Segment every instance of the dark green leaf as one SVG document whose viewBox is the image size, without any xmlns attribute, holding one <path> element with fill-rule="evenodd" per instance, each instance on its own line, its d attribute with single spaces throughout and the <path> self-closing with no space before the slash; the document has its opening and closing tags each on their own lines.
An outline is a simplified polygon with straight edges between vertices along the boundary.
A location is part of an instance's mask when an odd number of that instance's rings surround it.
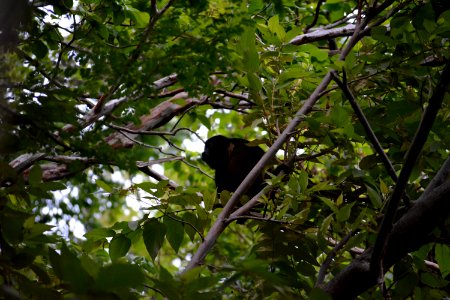
<svg viewBox="0 0 450 300">
<path fill-rule="evenodd" d="M 131 241 L 127 237 L 122 234 L 117 234 L 111 241 L 109 247 L 109 252 L 110 256 L 113 261 L 116 260 L 121 257 L 125 256 L 128 252 L 131 246 Z"/>
<path fill-rule="evenodd" d="M 436 244 L 435 248 L 435 252 L 436 260 L 439 265 L 439 268 L 443 278 L 446 278 L 450 273 L 450 248 L 448 245 L 442 244 Z"/>
<path fill-rule="evenodd" d="M 134 265 L 113 263 L 112 265 L 107 266 L 100 269 L 98 276 L 95 283 L 96 288 L 104 291 L 108 291 L 113 290 L 113 291 L 128 290 L 134 287 L 138 287 L 142 285 L 144 281 L 144 275 L 140 267 Z"/>
<path fill-rule="evenodd" d="M 32 186 L 38 186 L 41 184 L 42 178 L 42 171 L 41 167 L 37 164 L 30 169 L 29 176 L 28 178 L 29 182 Z"/>
<path fill-rule="evenodd" d="M 97 240 L 103 239 L 107 237 L 112 237 L 115 235 L 115 231 L 111 229 L 103 228 L 96 228 L 88 232 L 84 235 L 87 239 L 94 240 L 94 241 Z"/>
<path fill-rule="evenodd" d="M 145 223 L 144 228 L 143 235 L 144 241 L 147 251 L 153 260 L 155 259 L 159 251 L 162 246 L 166 232 L 166 228 L 164 224 L 160 223 L 157 219 L 151 219 Z"/>
<path fill-rule="evenodd" d="M 33 53 L 35 54 L 37 59 L 41 59 L 47 56 L 48 50 L 47 46 L 42 42 L 43 41 L 38 40 L 31 45 Z"/>
<path fill-rule="evenodd" d="M 177 253 L 182 243 L 184 236 L 184 228 L 183 224 L 179 221 L 174 220 L 168 216 L 164 216 L 163 222 L 167 231 L 166 236 L 167 239 L 171 246 L 174 250 Z"/>
</svg>

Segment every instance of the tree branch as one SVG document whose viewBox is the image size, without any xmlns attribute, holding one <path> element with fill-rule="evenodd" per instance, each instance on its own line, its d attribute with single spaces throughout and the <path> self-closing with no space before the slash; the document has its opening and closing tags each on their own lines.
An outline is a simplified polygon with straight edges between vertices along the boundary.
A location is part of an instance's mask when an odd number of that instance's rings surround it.
<svg viewBox="0 0 450 300">
<path fill-rule="evenodd" d="M 381 159 L 385 166 L 388 173 L 395 182 L 398 180 L 397 175 L 393 166 L 387 155 L 384 151 L 382 147 L 363 112 L 349 88 L 347 84 L 341 81 L 339 77 L 336 72 L 332 72 L 334 82 L 336 82 L 343 92 L 345 96 L 349 101 L 353 109 L 364 129 L 376 153 L 380 155 Z M 344 79 L 345 77 L 345 70 L 344 72 Z"/>
<path fill-rule="evenodd" d="M 404 164 L 393 192 L 388 202 L 387 207 L 374 247 L 373 254 L 371 260 L 371 270 L 380 274 L 384 273 L 380 269 L 383 265 L 382 261 L 384 256 L 383 253 L 388 235 L 392 228 L 392 225 L 399 202 L 403 195 L 411 173 L 430 132 L 435 119 L 444 99 L 447 87 L 450 82 L 450 61 L 448 61 L 442 73 L 439 81 L 425 111 L 412 143 L 406 155 Z"/>
<path fill-rule="evenodd" d="M 422 246 L 430 242 L 432 233 L 434 229 L 442 224 L 448 218 L 450 209 L 450 201 L 448 201 L 448 195 L 450 192 L 450 180 L 448 177 L 444 182 L 427 193 L 424 192 L 413 204 L 413 206 L 396 222 L 386 240 L 382 270 L 385 271 L 407 254 L 418 249 Z M 331 295 L 333 299 L 353 299 L 366 290 L 376 284 L 379 277 L 377 270 L 371 270 L 370 264 L 372 252 L 372 249 L 368 249 L 360 256 L 352 261 L 352 263 L 327 284 L 323 286 L 324 291 Z M 438 174 L 441 174 L 450 172 L 450 163 L 448 159 L 442 167 Z M 427 190 L 433 186 L 430 184 Z M 436 174 L 435 178 L 441 176 Z"/>
<path fill-rule="evenodd" d="M 351 36 L 355 31 L 356 26 L 352 24 L 347 25 L 342 27 L 329 29 L 320 29 L 294 37 L 289 43 L 293 45 L 301 45 L 317 41 L 331 39 L 329 38 L 334 38 L 342 36 Z"/>
</svg>

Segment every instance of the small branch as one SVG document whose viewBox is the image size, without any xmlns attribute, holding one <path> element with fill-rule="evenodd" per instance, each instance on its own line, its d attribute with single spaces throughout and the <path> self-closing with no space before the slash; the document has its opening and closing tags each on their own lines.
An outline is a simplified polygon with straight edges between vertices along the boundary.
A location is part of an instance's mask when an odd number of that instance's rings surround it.
<svg viewBox="0 0 450 300">
<path fill-rule="evenodd" d="M 187 221 L 180 219 L 174 217 L 167 213 L 163 212 L 162 212 L 163 214 L 173 220 L 187 225 L 191 227 L 194 231 L 198 233 L 202 241 L 204 240 L 204 237 L 200 230 L 197 229 L 194 225 Z"/>
<path fill-rule="evenodd" d="M 168 181 L 169 186 L 173 189 L 176 189 L 179 185 L 175 182 L 171 180 L 167 177 L 154 171 L 154 170 L 149 167 L 145 165 L 141 165 L 142 162 L 136 162 L 136 166 L 137 166 L 139 170 L 153 178 L 158 181 Z"/>
<path fill-rule="evenodd" d="M 325 278 L 326 272 L 328 268 L 329 267 L 336 256 L 339 250 L 343 248 L 347 243 L 351 237 L 355 235 L 357 232 L 357 230 L 353 230 L 344 237 L 340 242 L 336 244 L 332 250 L 328 253 L 326 259 L 323 264 L 322 264 L 318 273 L 318 276 L 317 281 L 315 285 L 317 287 L 324 283 L 323 282 Z"/>
<path fill-rule="evenodd" d="M 171 153 L 164 152 L 164 151 L 161 146 L 155 146 L 147 144 L 143 142 L 137 140 L 130 136 L 126 133 L 121 131 L 118 132 L 134 143 L 146 148 L 158 150 L 159 152 L 163 154 L 172 156 L 176 157 L 176 155 Z"/>
<path fill-rule="evenodd" d="M 61 89 L 65 86 L 50 75 L 45 72 L 45 71 L 41 66 L 39 62 L 31 57 L 26 53 L 23 51 L 19 49 L 16 49 L 16 52 L 21 56 L 27 60 L 28 60 L 30 64 L 34 66 L 38 72 L 48 80 L 50 80 L 48 81 Z"/>
<path fill-rule="evenodd" d="M 304 30 L 305 33 L 308 33 L 309 30 L 316 25 L 320 12 L 320 8 L 323 3 L 326 0 L 319 0 L 316 6 L 314 17 L 313 21 L 307 26 L 306 27 Z"/>
<path fill-rule="evenodd" d="M 166 162 L 183 160 L 184 158 L 180 156 L 176 156 L 174 157 L 163 158 L 161 159 L 152 160 L 148 162 L 137 161 L 136 163 L 137 167 L 149 167 L 156 164 L 161 164 Z"/>
<path fill-rule="evenodd" d="M 315 154 L 309 155 L 300 155 L 295 158 L 296 161 L 308 161 L 316 158 L 333 152 L 335 148 L 335 147 L 327 149 L 326 149 Z"/>
<path fill-rule="evenodd" d="M 241 100 L 248 102 L 253 105 L 256 105 L 256 103 L 248 99 L 248 94 L 237 94 L 220 89 L 216 90 L 215 91 L 215 92 L 231 98 L 233 98 Z"/>
</svg>

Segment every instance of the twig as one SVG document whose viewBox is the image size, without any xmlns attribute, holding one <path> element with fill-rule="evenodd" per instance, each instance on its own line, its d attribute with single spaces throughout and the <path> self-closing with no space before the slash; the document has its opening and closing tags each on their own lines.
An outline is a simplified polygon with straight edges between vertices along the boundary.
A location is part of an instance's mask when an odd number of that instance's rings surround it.
<svg viewBox="0 0 450 300">
<path fill-rule="evenodd" d="M 304 29 L 304 32 L 307 33 L 311 28 L 315 26 L 318 20 L 318 19 L 320 12 L 320 8 L 323 3 L 326 0 L 319 0 L 316 6 L 314 17 L 313 21 Z"/>
<path fill-rule="evenodd" d="M 329 252 L 328 253 L 326 258 L 324 262 L 321 266 L 318 273 L 318 277 L 315 285 L 316 287 L 320 286 L 323 282 L 325 278 L 326 272 L 328 268 L 337 254 L 339 250 L 345 246 L 351 237 L 355 235 L 358 231 L 359 230 L 353 230 L 344 237 L 340 242 L 335 245 L 333 249 Z"/>
<path fill-rule="evenodd" d="M 161 211 L 164 215 L 175 221 L 188 225 L 198 233 L 202 241 L 204 240 L 204 237 L 200 230 L 199 230 L 191 223 L 187 221 L 180 219 L 174 217 L 167 213 Z"/>
<path fill-rule="evenodd" d="M 137 166 L 139 170 L 153 178 L 158 181 L 168 181 L 168 185 L 173 189 L 176 189 L 179 185 L 175 182 L 171 180 L 167 177 L 154 171 L 154 170 L 144 164 L 140 164 L 143 162 L 136 162 L 136 166 Z"/>
</svg>

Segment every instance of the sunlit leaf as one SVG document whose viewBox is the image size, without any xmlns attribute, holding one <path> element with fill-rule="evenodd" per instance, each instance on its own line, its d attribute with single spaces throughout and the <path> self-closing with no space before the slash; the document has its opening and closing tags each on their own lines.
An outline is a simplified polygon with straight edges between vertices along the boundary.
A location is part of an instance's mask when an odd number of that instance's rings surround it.
<svg viewBox="0 0 450 300">
<path fill-rule="evenodd" d="M 96 228 L 88 232 L 84 235 L 87 239 L 94 240 L 99 240 L 108 237 L 112 237 L 115 235 L 115 231 L 111 229 L 103 228 Z"/>
<path fill-rule="evenodd" d="M 436 244 L 435 249 L 436 260 L 439 264 L 439 268 L 443 278 L 446 278 L 450 273 L 450 263 L 449 259 L 450 255 L 450 248 L 448 245 L 442 244 Z"/>
</svg>

